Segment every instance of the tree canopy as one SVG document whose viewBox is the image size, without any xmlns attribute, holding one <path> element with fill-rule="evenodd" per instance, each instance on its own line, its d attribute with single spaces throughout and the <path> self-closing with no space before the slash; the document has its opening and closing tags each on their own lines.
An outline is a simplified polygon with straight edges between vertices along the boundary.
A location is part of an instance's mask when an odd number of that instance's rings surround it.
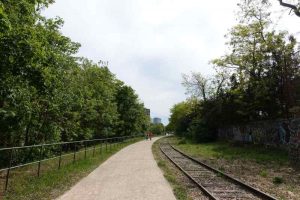
<svg viewBox="0 0 300 200">
<path fill-rule="evenodd" d="M 98 138 L 115 135 L 128 135 L 138 133 L 146 130 L 149 123 L 144 113 L 144 107 L 134 90 L 115 77 L 108 68 L 99 65 L 87 59 L 74 56 L 78 51 L 80 44 L 72 41 L 60 32 L 63 22 L 62 18 L 48 19 L 41 15 L 41 11 L 55 1 L 52 0 L 0 0 L 0 7 L 0 139 L 0 146 L 28 145 L 48 142 Z"/>
<path fill-rule="evenodd" d="M 216 133 L 218 128 L 252 121 L 282 118 L 291 118 L 299 113 L 299 77 L 300 57 L 299 46 L 295 37 L 286 31 L 279 31 L 271 28 L 272 23 L 266 2 L 254 1 L 243 1 L 238 5 L 240 9 L 238 16 L 239 19 L 238 24 L 231 28 L 229 32 L 225 37 L 229 40 L 226 44 L 228 50 L 226 54 L 219 58 L 212 60 L 211 63 L 216 70 L 216 75 L 209 77 L 205 77 L 201 73 L 195 72 L 183 76 L 183 84 L 191 98 L 196 99 L 197 103 L 190 104 L 190 100 L 176 105 L 171 110 L 170 126 L 178 134 L 195 137 L 202 141 L 208 138 L 208 132 L 212 136 Z M 189 109 L 183 107 L 189 105 Z"/>
</svg>

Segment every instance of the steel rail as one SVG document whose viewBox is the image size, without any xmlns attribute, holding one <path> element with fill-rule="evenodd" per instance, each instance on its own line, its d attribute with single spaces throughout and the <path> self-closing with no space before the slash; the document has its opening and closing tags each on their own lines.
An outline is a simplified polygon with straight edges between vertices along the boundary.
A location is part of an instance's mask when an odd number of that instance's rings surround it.
<svg viewBox="0 0 300 200">
<path fill-rule="evenodd" d="M 174 150 L 179 153 L 186 158 L 187 158 L 202 166 L 210 171 L 212 171 L 215 173 L 220 174 L 226 179 L 239 186 L 240 186 L 245 189 L 257 196 L 264 199 L 269 200 L 277 200 L 276 198 L 253 187 L 223 172 L 204 163 L 199 160 L 192 157 L 186 154 L 180 150 L 174 147 L 173 145 L 167 144 L 168 145 Z M 173 163 L 182 171 L 194 182 L 199 186 L 202 191 L 203 191 L 212 199 L 218 199 L 215 197 L 210 193 L 206 192 L 207 191 L 201 184 L 197 182 L 184 170 L 174 161 L 162 150 L 161 145 L 160 147 L 161 151 L 165 154 L 168 159 Z"/>
<path fill-rule="evenodd" d="M 181 154 L 186 157 L 201 165 L 210 170 L 215 172 L 216 173 L 220 174 L 224 177 L 233 182 L 239 185 L 248 190 L 261 197 L 268 200 L 277 200 L 276 198 L 264 192 L 260 191 L 260 190 L 249 185 L 236 178 L 233 177 L 221 171 L 206 164 L 197 159 L 194 158 L 186 154 L 180 150 L 176 148 L 172 145 L 170 145 L 173 149 Z"/>
<path fill-rule="evenodd" d="M 181 167 L 168 155 L 167 154 L 162 148 L 160 144 L 160 149 L 167 158 L 181 171 L 192 181 L 211 199 L 214 200 L 220 200 L 218 199 L 211 194 L 205 187 L 198 182 L 187 172 Z"/>
</svg>

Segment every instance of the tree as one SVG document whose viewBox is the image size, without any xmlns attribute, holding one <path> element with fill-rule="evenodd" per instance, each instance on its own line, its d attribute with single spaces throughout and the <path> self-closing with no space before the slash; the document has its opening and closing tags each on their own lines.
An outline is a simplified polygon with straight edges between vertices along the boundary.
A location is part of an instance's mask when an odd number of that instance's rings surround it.
<svg viewBox="0 0 300 200">
<path fill-rule="evenodd" d="M 240 4 L 239 23 L 231 29 L 227 36 L 228 40 L 226 44 L 229 51 L 223 56 L 210 62 L 217 71 L 216 75 L 205 79 L 200 73 L 194 72 L 190 75 L 183 75 L 183 83 L 190 98 L 195 100 L 193 104 L 189 104 L 189 99 L 185 102 L 175 105 L 171 110 L 171 116 L 168 128 L 172 128 L 177 134 L 188 137 L 199 142 L 209 141 L 216 139 L 216 135 L 218 128 L 239 124 L 247 123 L 251 121 L 291 117 L 291 111 L 299 107 L 296 98 L 299 92 L 299 80 L 300 56 L 296 39 L 285 31 L 277 31 L 270 28 L 272 23 L 268 9 L 269 4 L 265 1 L 244 1 Z"/>
<path fill-rule="evenodd" d="M 136 95 L 134 90 L 130 87 L 125 85 L 121 82 L 120 81 L 119 86 L 116 95 L 116 100 L 118 109 L 119 117 L 119 121 L 117 127 L 117 131 L 119 135 L 130 135 L 138 133 L 141 133 L 147 129 L 149 125 L 149 120 L 145 113 L 143 104 L 139 102 L 138 96 Z"/>
<path fill-rule="evenodd" d="M 227 82 L 228 76 L 227 72 L 225 70 L 221 72 L 219 72 L 214 76 L 208 77 L 204 77 L 201 73 L 197 72 L 193 72 L 189 75 L 185 74 L 184 73 L 182 77 L 183 79 L 182 84 L 186 89 L 186 94 L 190 94 L 192 98 L 197 98 L 203 100 L 204 102 L 211 98 L 214 98 L 218 96 L 224 87 Z"/>
<path fill-rule="evenodd" d="M 0 147 L 5 146 L 28 145 L 58 141 L 67 141 L 85 139 L 98 138 L 120 134 L 132 134 L 146 129 L 148 121 L 144 113 L 144 107 L 131 87 L 125 85 L 110 72 L 107 66 L 102 66 L 84 58 L 75 57 L 80 45 L 62 34 L 60 30 L 63 24 L 63 20 L 59 18 L 47 19 L 41 16 L 41 10 L 55 1 L 51 0 L 7 0 L 0 2 L 0 132 Z"/>
<path fill-rule="evenodd" d="M 284 0 L 277 0 L 279 1 L 279 5 L 283 6 L 283 7 L 291 9 L 291 11 L 293 11 L 296 16 L 300 17 L 300 1 L 298 0 L 291 0 L 288 2 Z M 270 1 L 268 0 L 264 0 L 257 2 L 257 0 L 244 0 L 243 4 L 250 5 L 254 3 L 252 2 L 260 4 L 261 3 L 266 5 L 270 5 Z"/>
<path fill-rule="evenodd" d="M 167 129 L 175 132 L 175 134 L 179 135 L 183 135 L 187 134 L 188 128 L 190 123 L 192 119 L 191 117 L 196 106 L 196 101 L 194 100 L 189 100 L 191 101 L 186 101 L 176 104 L 170 109 L 171 115 L 169 119 L 169 124 L 167 125 Z"/>
<path fill-rule="evenodd" d="M 148 127 L 148 131 L 149 131 L 156 135 L 163 135 L 165 131 L 165 128 L 163 124 L 161 123 L 159 124 L 151 124 L 149 128 Z"/>
<path fill-rule="evenodd" d="M 182 85 L 186 88 L 187 94 L 191 94 L 194 97 L 200 98 L 206 101 L 210 94 L 210 90 L 209 79 L 205 78 L 201 73 L 197 73 L 193 72 L 189 75 L 183 74 L 183 80 Z"/>
<path fill-rule="evenodd" d="M 298 3 L 295 2 L 294 4 L 290 3 L 287 3 L 282 0 L 279 0 L 280 5 L 284 7 L 290 8 L 294 12 L 296 16 L 300 17 L 300 1 L 298 0 Z"/>
</svg>

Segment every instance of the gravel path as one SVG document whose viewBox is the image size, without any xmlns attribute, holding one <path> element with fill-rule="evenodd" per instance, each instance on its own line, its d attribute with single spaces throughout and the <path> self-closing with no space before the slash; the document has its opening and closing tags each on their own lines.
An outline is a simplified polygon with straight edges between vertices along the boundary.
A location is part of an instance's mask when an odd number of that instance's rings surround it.
<svg viewBox="0 0 300 200">
<path fill-rule="evenodd" d="M 164 178 L 153 157 L 151 149 L 152 144 L 159 138 L 155 138 L 151 141 L 142 141 L 129 146 L 121 150 L 121 151 L 114 155 L 85 178 L 83 179 L 57 200 L 135 200 L 174 200 L 176 199 L 172 192 L 172 189 Z"/>
</svg>

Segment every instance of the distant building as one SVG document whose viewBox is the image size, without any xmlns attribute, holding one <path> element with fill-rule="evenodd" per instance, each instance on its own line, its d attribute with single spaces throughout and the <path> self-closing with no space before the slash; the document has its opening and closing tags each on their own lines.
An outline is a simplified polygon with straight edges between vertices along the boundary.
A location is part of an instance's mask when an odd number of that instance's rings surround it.
<svg viewBox="0 0 300 200">
<path fill-rule="evenodd" d="M 158 124 L 162 123 L 161 118 L 153 118 L 153 124 Z"/>
</svg>

